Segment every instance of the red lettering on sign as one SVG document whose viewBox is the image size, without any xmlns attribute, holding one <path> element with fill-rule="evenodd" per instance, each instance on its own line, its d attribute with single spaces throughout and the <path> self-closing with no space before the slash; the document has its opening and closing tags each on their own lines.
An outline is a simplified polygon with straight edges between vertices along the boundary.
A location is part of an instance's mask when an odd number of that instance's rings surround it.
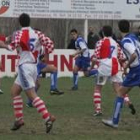
<svg viewBox="0 0 140 140">
<path fill-rule="evenodd" d="M 61 71 L 64 71 L 64 66 L 66 66 L 70 72 L 71 70 L 72 72 L 73 66 L 73 59 L 71 55 L 69 58 L 69 60 L 66 60 L 68 59 L 64 56 L 66 55 L 61 55 L 60 58 L 60 63 L 61 61 L 60 66 Z"/>
<path fill-rule="evenodd" d="M 15 72 L 16 70 L 16 61 L 18 58 L 18 56 L 16 55 L 7 55 L 7 59 L 10 59 L 11 61 L 11 72 Z"/>
<path fill-rule="evenodd" d="M 1 66 L 0 69 L 2 72 L 5 72 L 5 55 L 1 55 L 1 60 L 0 58 L 1 62 Z"/>
</svg>

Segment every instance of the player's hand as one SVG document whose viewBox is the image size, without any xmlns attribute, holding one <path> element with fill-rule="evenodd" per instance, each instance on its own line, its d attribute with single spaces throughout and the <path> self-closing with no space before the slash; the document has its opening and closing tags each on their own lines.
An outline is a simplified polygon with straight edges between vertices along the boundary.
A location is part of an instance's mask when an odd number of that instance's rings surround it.
<svg viewBox="0 0 140 140">
<path fill-rule="evenodd" d="M 12 40 L 12 36 L 10 35 L 6 37 L 6 43 L 10 43 Z"/>
<path fill-rule="evenodd" d="M 77 55 L 75 54 L 73 54 L 70 56 L 74 57 Z"/>
<path fill-rule="evenodd" d="M 122 73 L 122 79 L 124 79 L 126 75 L 125 73 Z"/>
<path fill-rule="evenodd" d="M 72 56 L 75 60 L 79 55 L 77 54 L 72 54 Z"/>
<path fill-rule="evenodd" d="M 129 71 L 129 68 L 127 66 L 125 67 L 124 68 L 124 73 L 122 74 L 126 75 Z"/>
</svg>

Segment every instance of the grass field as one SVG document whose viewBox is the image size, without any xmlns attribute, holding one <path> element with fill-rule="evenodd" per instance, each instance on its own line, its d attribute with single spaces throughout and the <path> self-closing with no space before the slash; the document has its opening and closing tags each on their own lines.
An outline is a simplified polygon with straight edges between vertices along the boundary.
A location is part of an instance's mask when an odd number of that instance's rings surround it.
<svg viewBox="0 0 140 140">
<path fill-rule="evenodd" d="M 106 118 L 111 117 L 115 95 L 113 93 L 110 83 L 108 83 L 103 89 L 102 102 L 103 113 L 104 113 L 102 117 L 93 117 L 93 109 L 92 98 L 93 86 L 94 82 L 93 78 L 79 78 L 79 91 L 72 91 L 70 90 L 72 83 L 72 78 L 60 78 L 58 84 L 59 88 L 65 91 L 65 95 L 57 96 L 55 95 L 51 96 L 48 91 L 49 91 L 50 79 L 42 79 L 41 86 L 39 93 L 40 97 L 44 100 L 50 112 L 55 115 L 57 119 L 50 134 L 45 134 L 45 127 L 44 123 L 41 119 L 41 117 L 34 108 L 27 108 L 24 104 L 24 112 L 25 126 L 19 130 L 15 132 L 10 131 L 10 128 L 13 123 L 14 119 L 13 114 L 11 103 L 10 89 L 12 84 L 14 80 L 13 78 L 2 78 L 2 87 L 4 94 L 0 96 L 0 140 L 140 140 L 140 98 L 139 89 L 137 88 L 131 91 L 130 97 L 135 106 L 137 110 L 137 115 L 131 115 L 130 110 L 125 106 L 122 113 L 119 128 L 117 129 L 108 128 L 101 123 L 102 118 Z M 22 93 L 25 103 L 26 101 L 26 96 Z"/>
</svg>

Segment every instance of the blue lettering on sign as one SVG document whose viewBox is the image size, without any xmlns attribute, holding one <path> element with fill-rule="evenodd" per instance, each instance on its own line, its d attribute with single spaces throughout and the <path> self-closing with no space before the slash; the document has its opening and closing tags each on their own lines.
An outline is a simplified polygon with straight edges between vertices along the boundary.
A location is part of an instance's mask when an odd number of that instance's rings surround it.
<svg viewBox="0 0 140 140">
<path fill-rule="evenodd" d="M 139 4 L 140 2 L 140 0 L 126 0 L 126 3 L 129 4 Z"/>
</svg>

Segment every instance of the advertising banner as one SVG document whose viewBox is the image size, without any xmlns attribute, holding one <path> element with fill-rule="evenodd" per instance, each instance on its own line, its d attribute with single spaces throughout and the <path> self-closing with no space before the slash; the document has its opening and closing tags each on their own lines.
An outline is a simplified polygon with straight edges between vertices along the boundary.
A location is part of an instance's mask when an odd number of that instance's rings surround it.
<svg viewBox="0 0 140 140">
<path fill-rule="evenodd" d="M 70 55 L 74 53 L 74 50 L 59 49 L 55 49 L 53 53 L 49 55 L 48 65 L 49 64 L 54 65 L 57 67 L 58 71 L 58 77 L 71 77 L 73 74 L 73 72 L 72 72 L 75 61 L 75 59 Z M 16 52 L 17 51 L 11 52 L 10 52 L 6 50 L 1 49 L 0 54 L 0 60 L 2 64 L 2 66 L 0 72 L 0 77 L 6 76 L 10 77 L 14 77 L 17 73 L 17 69 L 18 59 Z M 90 50 L 91 56 L 94 52 L 94 50 Z M 79 75 L 81 76 L 84 74 L 81 72 L 79 72 Z M 47 74 L 48 76 L 51 74 Z"/>
<path fill-rule="evenodd" d="M 112 19 L 116 20 L 119 19 L 139 20 L 140 18 L 140 0 L 1 0 L 0 3 L 0 16 L 3 17 L 18 17 L 22 12 L 30 14 L 31 17 L 36 18 L 51 18 L 72 19 Z"/>
</svg>

